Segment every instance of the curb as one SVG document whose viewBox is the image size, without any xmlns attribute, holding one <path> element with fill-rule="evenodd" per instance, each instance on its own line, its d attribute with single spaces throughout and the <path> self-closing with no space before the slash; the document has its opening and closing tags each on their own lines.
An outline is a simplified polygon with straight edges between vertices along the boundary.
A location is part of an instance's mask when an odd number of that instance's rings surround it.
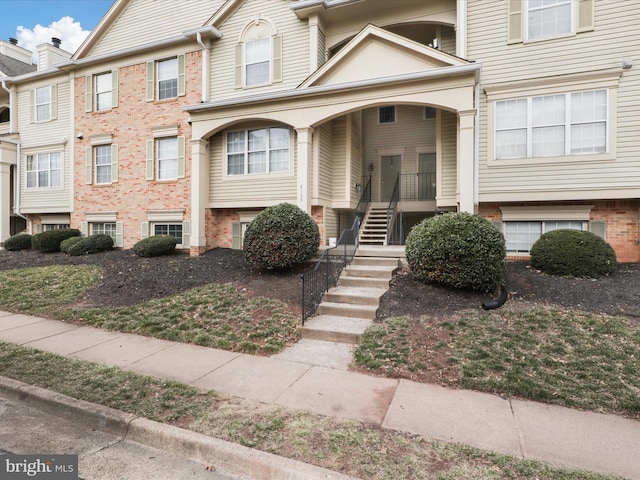
<svg viewBox="0 0 640 480">
<path fill-rule="evenodd" d="M 249 477 L 253 480 L 359 480 L 354 477 L 302 462 L 279 456 L 176 427 L 152 421 L 148 419 L 107 407 L 90 403 L 38 387 L 0 376 L 0 393 L 12 400 L 21 402 L 45 412 L 119 437 L 123 440 L 129 440 L 207 465 L 213 465 L 223 473 L 244 478 Z"/>
</svg>

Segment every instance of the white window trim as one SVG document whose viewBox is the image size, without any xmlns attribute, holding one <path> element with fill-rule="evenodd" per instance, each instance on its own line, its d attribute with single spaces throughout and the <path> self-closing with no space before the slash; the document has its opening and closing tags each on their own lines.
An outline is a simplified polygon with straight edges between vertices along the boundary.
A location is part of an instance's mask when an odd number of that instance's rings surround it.
<svg viewBox="0 0 640 480">
<path fill-rule="evenodd" d="M 94 75 L 94 96 L 95 112 L 102 112 L 110 110 L 113 108 L 113 73 L 110 71 Z M 98 78 L 109 75 L 109 89 L 102 92 L 98 91 Z M 107 107 L 103 108 L 102 109 L 98 108 L 98 96 L 101 94 L 105 94 L 110 93 L 111 97 Z"/>
<path fill-rule="evenodd" d="M 185 235 L 184 230 L 184 226 L 182 221 L 155 221 L 149 223 L 150 234 L 154 236 L 159 234 L 155 233 L 155 226 L 165 225 L 169 226 L 172 225 L 176 226 L 180 226 L 181 230 L 181 237 L 180 242 L 175 247 L 182 247 L 184 243 L 184 237 Z"/>
<path fill-rule="evenodd" d="M 377 112 L 377 121 L 378 125 L 385 125 L 396 124 L 398 121 L 398 110 L 396 105 L 386 105 L 378 107 Z M 393 108 L 394 113 L 394 117 L 393 121 L 385 122 L 381 122 L 380 120 L 381 110 L 384 108 Z"/>
<path fill-rule="evenodd" d="M 273 42 L 273 36 L 263 38 L 259 38 L 245 41 L 242 46 L 243 50 L 242 54 L 243 56 L 243 85 L 245 89 L 248 89 L 266 86 L 273 84 L 273 49 L 274 51 Z M 247 84 L 247 67 L 250 65 L 247 61 L 247 53 L 246 49 L 248 44 L 255 41 L 266 40 L 267 38 L 269 41 L 268 64 L 268 77 L 265 82 L 252 84 L 251 85 Z"/>
<path fill-rule="evenodd" d="M 52 121 L 53 117 L 53 90 L 51 86 L 46 86 L 42 87 L 38 87 L 34 89 L 34 123 L 44 123 Z M 37 91 L 44 89 L 49 89 L 49 99 L 47 103 L 38 103 L 37 96 Z M 42 105 L 48 105 L 48 117 L 45 119 L 38 119 L 38 106 Z"/>
<path fill-rule="evenodd" d="M 549 85 L 549 78 L 542 78 L 505 84 L 488 85 L 484 88 L 487 98 L 487 165 L 491 167 L 498 166 L 516 166 L 528 167 L 532 164 L 579 163 L 594 163 L 615 160 L 617 153 L 617 120 L 618 86 L 622 73 L 621 69 L 612 69 L 605 72 L 569 75 L 562 78 Z M 608 95 L 607 152 L 598 154 L 582 154 L 553 157 L 543 157 L 504 159 L 496 159 L 495 148 L 495 105 L 498 101 L 558 94 L 567 94 L 598 90 L 607 89 Z"/>
<path fill-rule="evenodd" d="M 92 146 L 93 180 L 93 185 L 109 185 L 113 183 L 112 173 L 114 160 L 112 156 L 113 154 L 113 150 L 112 145 L 106 144 Z M 97 161 L 98 161 L 97 153 L 99 148 L 103 148 L 108 149 L 109 153 L 109 164 L 104 164 L 98 165 Z M 99 182 L 98 180 L 98 167 L 108 168 L 109 174 L 109 181 Z"/>
<path fill-rule="evenodd" d="M 285 177 L 291 177 L 295 175 L 295 135 L 293 130 L 289 127 L 285 125 L 271 125 L 267 126 L 259 126 L 240 129 L 226 130 L 222 132 L 222 170 L 222 175 L 223 181 L 239 181 L 256 178 L 257 179 Z M 228 162 L 227 139 L 227 134 L 242 131 L 246 133 L 250 130 L 269 129 L 271 128 L 286 128 L 289 132 L 289 170 L 285 171 L 270 173 L 271 172 L 259 173 L 247 173 L 247 168 L 246 150 L 245 153 L 245 173 L 228 175 Z M 245 135 L 245 142 L 248 141 L 247 135 Z"/>
</svg>

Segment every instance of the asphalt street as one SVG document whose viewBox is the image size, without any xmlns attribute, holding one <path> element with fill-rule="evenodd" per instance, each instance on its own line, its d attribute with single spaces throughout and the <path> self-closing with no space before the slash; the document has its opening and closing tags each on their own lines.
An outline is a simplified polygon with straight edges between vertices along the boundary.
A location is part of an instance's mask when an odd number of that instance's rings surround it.
<svg viewBox="0 0 640 480">
<path fill-rule="evenodd" d="M 216 466 L 208 466 L 97 430 L 83 426 L 41 411 L 17 401 L 0 396 L 0 454 L 77 454 L 79 458 L 79 478 L 85 480 L 174 480 L 178 479 L 239 480 L 238 477 L 229 476 L 213 470 Z"/>
</svg>

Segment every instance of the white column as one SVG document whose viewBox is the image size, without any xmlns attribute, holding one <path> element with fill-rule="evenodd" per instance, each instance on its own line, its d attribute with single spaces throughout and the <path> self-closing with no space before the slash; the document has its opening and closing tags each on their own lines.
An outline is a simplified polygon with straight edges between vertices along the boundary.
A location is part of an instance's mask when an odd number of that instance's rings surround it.
<svg viewBox="0 0 640 480">
<path fill-rule="evenodd" d="M 311 182 L 312 162 L 313 157 L 312 152 L 313 146 L 312 142 L 313 128 L 310 127 L 296 128 L 297 136 L 297 202 L 299 207 L 308 214 L 311 214 L 311 202 L 312 186 Z"/>
<path fill-rule="evenodd" d="M 471 213 L 475 213 L 475 194 L 474 190 L 475 186 L 475 163 L 474 159 L 475 147 L 475 110 L 458 111 L 458 131 L 457 154 L 458 202 L 460 211 Z"/>
<path fill-rule="evenodd" d="M 3 242 L 10 237 L 11 200 L 10 189 L 11 181 L 10 168 L 10 164 L 4 163 L 0 163 L 0 242 Z"/>
<path fill-rule="evenodd" d="M 467 0 L 457 0 L 456 4 L 457 12 L 456 37 L 456 56 L 462 58 L 466 58 L 467 54 L 466 48 L 467 42 Z"/>
<path fill-rule="evenodd" d="M 208 166 L 208 141 L 203 139 L 195 139 L 190 142 L 191 146 L 191 160 L 192 164 L 191 181 L 191 227 L 190 246 L 192 254 L 197 254 L 202 253 L 206 246 L 206 235 L 205 214 L 207 206 L 208 181 L 209 177 Z"/>
</svg>

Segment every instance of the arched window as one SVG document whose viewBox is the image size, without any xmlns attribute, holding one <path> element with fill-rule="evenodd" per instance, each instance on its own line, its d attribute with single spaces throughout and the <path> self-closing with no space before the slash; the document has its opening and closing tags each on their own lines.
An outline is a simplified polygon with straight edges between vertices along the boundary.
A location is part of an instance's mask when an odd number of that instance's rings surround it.
<svg viewBox="0 0 640 480">
<path fill-rule="evenodd" d="M 236 88 L 252 87 L 282 82 L 282 37 L 276 34 L 276 29 L 272 23 L 264 19 L 257 19 L 246 27 L 243 31 L 235 53 L 236 58 L 235 81 Z"/>
</svg>

